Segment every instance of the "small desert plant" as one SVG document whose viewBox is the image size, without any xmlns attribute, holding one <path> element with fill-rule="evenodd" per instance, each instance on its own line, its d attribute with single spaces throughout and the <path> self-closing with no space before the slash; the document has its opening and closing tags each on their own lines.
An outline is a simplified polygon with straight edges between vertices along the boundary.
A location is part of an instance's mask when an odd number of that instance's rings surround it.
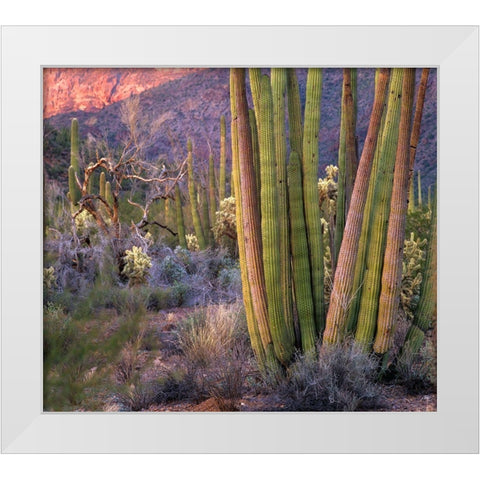
<svg viewBox="0 0 480 480">
<path fill-rule="evenodd" d="M 436 390 L 436 359 L 435 348 L 432 342 L 427 341 L 418 354 L 412 354 L 407 351 L 400 357 L 396 365 L 396 378 L 397 382 L 404 386 L 409 394 L 427 393 Z"/>
<path fill-rule="evenodd" d="M 187 248 L 188 250 L 193 252 L 195 251 L 199 251 L 200 249 L 197 237 L 193 234 L 186 234 L 185 238 L 186 240 Z"/>
<path fill-rule="evenodd" d="M 121 274 L 125 275 L 129 280 L 129 285 L 133 286 L 146 283 L 150 268 L 152 266 L 150 257 L 145 253 L 143 251 L 141 247 L 133 246 L 131 250 L 126 250 L 124 258 L 125 264 Z"/>
<path fill-rule="evenodd" d="M 229 197 L 220 201 L 220 209 L 216 213 L 215 223 L 212 229 L 213 231 L 214 237 L 217 243 L 227 249 L 230 254 L 234 254 L 236 247 L 237 230 L 236 227 L 235 197 Z"/>
<path fill-rule="evenodd" d="M 287 372 L 286 380 L 281 384 L 279 389 L 288 410 L 301 411 L 353 411 L 374 406 L 378 396 L 378 388 L 375 383 L 377 364 L 372 357 L 364 353 L 361 348 L 350 340 L 342 344 L 322 346 L 317 359 L 314 355 L 299 356 Z"/>
<path fill-rule="evenodd" d="M 114 396 L 114 402 L 120 405 L 121 410 L 126 411 L 134 411 L 134 412 L 146 410 L 152 405 L 157 403 L 156 399 L 158 387 L 157 382 L 134 382 L 119 389 Z"/>
</svg>

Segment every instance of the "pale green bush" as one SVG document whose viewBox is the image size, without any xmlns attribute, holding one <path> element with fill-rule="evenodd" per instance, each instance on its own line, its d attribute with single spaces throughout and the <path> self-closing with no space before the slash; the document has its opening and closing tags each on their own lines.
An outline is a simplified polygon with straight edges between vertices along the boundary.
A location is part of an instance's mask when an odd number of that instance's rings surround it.
<svg viewBox="0 0 480 480">
<path fill-rule="evenodd" d="M 129 278 L 129 285 L 133 286 L 146 283 L 149 272 L 152 265 L 150 257 L 145 253 L 143 251 L 141 247 L 133 246 L 131 250 L 126 250 L 124 258 L 125 265 L 121 273 Z"/>
</svg>

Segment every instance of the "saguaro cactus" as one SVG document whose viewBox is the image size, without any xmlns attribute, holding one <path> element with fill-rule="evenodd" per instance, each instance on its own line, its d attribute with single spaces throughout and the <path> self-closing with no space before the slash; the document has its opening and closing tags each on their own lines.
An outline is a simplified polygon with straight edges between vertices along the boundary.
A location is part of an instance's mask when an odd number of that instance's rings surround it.
<svg viewBox="0 0 480 480">
<path fill-rule="evenodd" d="M 393 342 L 394 324 L 398 310 L 401 286 L 403 251 L 408 198 L 409 172 L 409 145 L 415 83 L 415 69 L 406 68 L 404 73 L 402 93 L 400 124 L 395 166 L 393 187 L 384 259 L 382 275 L 382 280 L 378 314 L 377 331 L 373 348 L 376 353 L 384 354 L 389 351 Z"/>
<path fill-rule="evenodd" d="M 79 129 L 78 120 L 74 117 L 71 122 L 71 166 L 73 166 L 76 174 L 79 175 L 80 171 L 79 166 Z"/>
<path fill-rule="evenodd" d="M 374 337 L 377 318 L 383 261 L 393 181 L 393 175 L 398 137 L 400 104 L 402 89 L 403 69 L 393 69 L 390 93 L 382 142 L 379 166 L 373 204 L 368 251 L 366 258 L 366 268 L 355 337 L 367 350 Z"/>
<path fill-rule="evenodd" d="M 206 243 L 204 235 L 202 228 L 200 217 L 197 207 L 197 198 L 196 194 L 194 174 L 193 169 L 193 154 L 192 143 L 190 138 L 187 143 L 188 156 L 187 157 L 188 179 L 188 187 L 191 210 L 192 218 L 193 223 L 196 236 L 199 244 L 199 248 L 202 250 L 206 248 Z"/>
<path fill-rule="evenodd" d="M 374 102 L 367 134 L 359 165 L 350 208 L 347 218 L 344 234 L 344 240 L 340 249 L 326 323 L 326 327 L 323 339 L 329 343 L 335 343 L 342 339 L 345 329 L 349 308 L 353 293 L 353 286 L 358 244 L 362 229 L 364 211 L 372 168 L 373 158 L 376 150 L 384 107 L 385 95 L 390 74 L 389 69 L 379 69 L 375 89 Z"/>
<path fill-rule="evenodd" d="M 312 288 L 314 301 L 316 329 L 319 334 L 323 333 L 325 319 L 324 304 L 324 258 L 323 237 L 320 216 L 320 208 L 318 202 L 318 137 L 320 125 L 320 109 L 322 86 L 322 70 L 318 68 L 310 68 L 307 77 L 306 101 L 304 125 L 302 165 L 303 184 L 304 204 L 312 281 Z"/>
<path fill-rule="evenodd" d="M 259 138 L 261 177 L 261 223 L 264 273 L 268 304 L 269 323 L 276 356 L 283 363 L 287 363 L 293 353 L 294 341 L 293 322 L 290 326 L 286 321 L 282 297 L 281 280 L 281 255 L 279 249 L 280 240 L 277 180 L 277 171 L 275 161 L 275 148 L 273 130 L 273 106 L 272 93 L 269 76 L 264 75 L 261 80 L 260 117 L 260 133 Z"/>
<path fill-rule="evenodd" d="M 288 168 L 288 194 L 290 210 L 292 263 L 294 287 L 296 303 L 302 348 L 303 352 L 312 352 L 315 348 L 316 331 L 314 319 L 314 309 L 311 286 L 311 281 L 309 257 L 304 214 L 301 169 L 299 157 L 296 152 L 291 152 Z"/>
</svg>

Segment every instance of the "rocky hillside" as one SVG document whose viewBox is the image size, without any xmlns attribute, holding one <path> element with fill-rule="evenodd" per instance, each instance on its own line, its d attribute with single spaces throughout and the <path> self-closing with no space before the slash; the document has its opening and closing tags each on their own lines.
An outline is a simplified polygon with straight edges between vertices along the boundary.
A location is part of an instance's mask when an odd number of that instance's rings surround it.
<svg viewBox="0 0 480 480">
<path fill-rule="evenodd" d="M 172 159 L 182 157 L 185 153 L 186 139 L 192 137 L 196 157 L 202 162 L 207 160 L 210 147 L 218 159 L 219 143 L 219 118 L 224 114 L 230 122 L 229 83 L 229 69 L 201 69 L 186 71 L 181 69 L 168 72 L 170 76 L 167 80 L 162 70 L 139 70 L 122 73 L 133 82 L 120 87 L 107 89 L 105 85 L 114 85 L 117 77 L 103 69 L 97 74 L 99 79 L 103 74 L 106 84 L 98 88 L 89 82 L 87 72 L 80 70 L 78 79 L 72 81 L 70 88 L 61 83 L 55 87 L 60 99 L 50 89 L 51 101 L 60 109 L 61 104 L 64 112 L 48 118 L 49 126 L 59 129 L 68 128 L 73 117 L 78 117 L 82 139 L 89 137 L 106 138 L 112 145 L 121 142 L 125 135 L 125 128 L 119 120 L 123 100 L 114 100 L 134 94 L 139 94 L 141 112 L 146 118 L 146 125 L 156 125 L 157 133 L 155 141 L 149 152 L 152 159 L 161 156 Z M 338 145 L 342 76 L 342 69 L 324 69 L 320 143 L 320 166 L 319 175 L 323 175 L 325 165 L 336 163 Z M 422 171 L 424 188 L 436 181 L 437 120 L 436 71 L 432 68 L 429 79 L 420 140 L 417 152 L 416 168 Z M 374 69 L 358 69 L 358 109 L 357 132 L 360 151 L 367 131 L 371 107 L 373 101 Z M 302 102 L 305 98 L 306 69 L 298 69 Z M 76 82 L 83 85 L 80 90 L 82 94 L 68 95 L 66 89 L 75 90 Z M 148 78 L 160 82 L 156 86 L 149 83 Z M 417 74 L 417 82 L 421 72 L 419 68 Z M 46 111 L 52 108 L 46 104 Z M 144 89 L 141 93 L 134 89 Z"/>
</svg>

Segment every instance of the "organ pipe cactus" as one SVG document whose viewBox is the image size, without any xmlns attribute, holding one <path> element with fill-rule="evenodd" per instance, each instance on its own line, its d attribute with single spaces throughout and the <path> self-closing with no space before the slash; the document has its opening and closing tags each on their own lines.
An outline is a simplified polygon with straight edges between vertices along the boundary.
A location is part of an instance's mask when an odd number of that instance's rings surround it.
<svg viewBox="0 0 480 480">
<path fill-rule="evenodd" d="M 288 193 L 290 217 L 290 225 L 293 279 L 297 313 L 300 331 L 302 350 L 307 353 L 314 351 L 315 347 L 316 333 L 316 329 L 314 319 L 314 309 L 311 284 L 310 266 L 303 205 L 303 195 L 300 160 L 296 152 L 290 153 L 290 159 L 288 167 Z"/>
<path fill-rule="evenodd" d="M 401 111 L 392 195 L 382 275 L 381 290 L 379 301 L 377 328 L 373 349 L 376 353 L 384 354 L 389 351 L 393 343 L 394 324 L 397 316 L 401 289 L 403 250 L 405 235 L 405 228 L 408 198 L 409 174 L 409 154 L 411 123 L 415 85 L 415 69 L 407 68 L 404 72 L 402 90 Z"/>
<path fill-rule="evenodd" d="M 210 220 L 209 218 L 210 214 L 208 202 L 208 195 L 207 188 L 200 186 L 199 191 L 200 189 L 201 195 L 201 209 L 202 229 L 206 243 L 208 246 L 213 239 L 213 233 L 210 226 Z"/>
<path fill-rule="evenodd" d="M 181 194 L 180 189 L 178 183 L 175 186 L 175 194 L 176 212 L 177 228 L 179 244 L 182 248 L 186 249 L 187 247 L 186 239 L 185 234 L 185 229 L 183 213 L 181 199 Z"/>
<path fill-rule="evenodd" d="M 79 126 L 77 118 L 73 118 L 71 122 L 71 154 L 70 152 L 71 166 L 73 167 L 76 174 L 79 175 L 80 171 L 79 166 Z"/>
<path fill-rule="evenodd" d="M 258 134 L 257 123 L 254 110 L 250 109 L 249 112 L 249 122 L 251 131 L 252 141 L 252 145 L 253 157 L 255 173 L 256 189 L 256 193 L 258 197 L 258 201 L 260 205 L 261 199 L 261 191 L 260 187 L 261 183 L 260 174 L 260 160 L 259 143 Z"/>
<path fill-rule="evenodd" d="M 293 354 L 294 342 L 293 324 L 287 323 L 282 299 L 281 254 L 279 250 L 280 239 L 277 176 L 275 152 L 272 91 L 269 76 L 263 75 L 261 81 L 260 112 L 259 111 L 260 127 L 259 143 L 260 151 L 261 185 L 261 225 L 265 282 L 268 304 L 269 323 L 276 356 L 282 363 L 287 364 Z"/>
<path fill-rule="evenodd" d="M 235 212 L 239 259 L 242 285 L 243 301 L 246 315 L 247 327 L 252 347 L 259 365 L 263 369 L 266 363 L 266 356 L 253 306 L 252 298 L 247 268 L 245 241 L 243 230 L 243 223 L 240 179 L 239 162 L 238 132 L 236 118 L 236 103 L 235 86 L 233 80 L 233 73 L 230 74 L 230 92 L 231 114 L 232 119 L 231 126 L 232 160 L 232 179 L 231 186 L 236 185 L 235 188 L 237 192 Z"/>
<path fill-rule="evenodd" d="M 351 206 L 347 218 L 344 234 L 344 239 L 340 249 L 330 301 L 323 341 L 329 343 L 337 343 L 342 339 L 345 331 L 347 316 L 352 297 L 354 295 L 353 286 L 358 244 L 362 229 L 364 211 L 372 169 L 373 158 L 376 150 L 384 107 L 385 95 L 390 74 L 390 69 L 378 69 L 374 101 L 367 134 L 359 165 L 353 192 Z"/>
<path fill-rule="evenodd" d="M 258 324 L 258 328 L 265 353 L 266 364 L 275 364 L 275 357 L 272 338 L 269 326 L 267 301 L 262 256 L 262 242 L 258 201 L 256 195 L 247 193 L 254 192 L 255 184 L 255 176 L 253 160 L 251 133 L 249 122 L 245 82 L 245 70 L 241 68 L 232 68 L 231 71 L 233 92 L 235 101 L 235 111 L 232 111 L 232 120 L 237 132 L 238 158 L 238 174 L 240 182 L 236 181 L 235 193 L 241 197 L 241 202 L 237 204 L 237 209 L 242 211 L 242 222 L 245 251 L 245 263 L 243 267 L 247 271 L 254 315 Z"/>
<path fill-rule="evenodd" d="M 381 275 L 383 263 L 393 181 L 393 175 L 398 137 L 400 108 L 402 89 L 403 69 L 393 69 L 389 99 L 384 129 L 373 204 L 368 248 L 365 265 L 365 273 L 355 336 L 356 340 L 366 349 L 370 348 L 370 345 L 374 338 L 378 311 L 378 305 L 381 283 Z"/>
<path fill-rule="evenodd" d="M 220 119 L 220 154 L 219 177 L 219 202 L 226 198 L 226 122 L 225 117 L 223 114 Z M 213 219 L 210 220 L 213 221 Z"/>
<path fill-rule="evenodd" d="M 213 244 L 214 240 L 212 227 L 215 225 L 217 207 L 216 203 L 215 186 L 215 176 L 214 159 L 213 154 L 210 154 L 209 159 L 209 164 L 208 175 L 209 179 L 208 186 L 208 195 L 209 215 L 210 231 L 209 229 L 210 243 Z"/>
<path fill-rule="evenodd" d="M 101 172 L 99 182 L 99 193 L 102 198 L 105 198 L 105 193 L 106 179 L 105 172 Z"/>
<path fill-rule="evenodd" d="M 307 79 L 303 142 L 302 169 L 304 204 L 312 281 L 312 287 L 314 302 L 316 328 L 319 335 L 323 332 L 325 319 L 324 304 L 324 253 L 322 227 L 320 216 L 320 208 L 318 202 L 318 188 L 317 184 L 318 172 L 318 136 L 320 125 L 320 108 L 322 85 L 322 70 L 318 68 L 309 68 Z"/>
<path fill-rule="evenodd" d="M 422 208 L 422 195 L 421 178 L 421 174 L 419 170 L 417 174 L 418 184 L 418 189 L 417 193 L 418 197 L 418 204 L 419 208 Z"/>
<path fill-rule="evenodd" d="M 295 69 L 287 69 L 287 81 L 288 103 L 289 136 L 290 144 L 290 151 L 298 152 L 299 158 L 301 158 L 303 148 L 303 132 L 301 110 L 301 105 L 298 81 L 295 71 Z"/>
<path fill-rule="evenodd" d="M 192 143 L 190 138 L 187 143 L 187 148 L 188 154 L 187 158 L 188 178 L 188 187 L 191 211 L 192 219 L 195 233 L 201 250 L 206 249 L 206 243 L 201 223 L 200 216 L 198 212 L 197 205 L 197 200 L 193 167 L 193 158 Z"/>
<path fill-rule="evenodd" d="M 81 197 L 81 193 L 77 183 L 76 171 L 73 165 L 70 165 L 68 170 L 69 192 L 69 198 L 72 204 L 73 205 L 77 205 Z"/>
<path fill-rule="evenodd" d="M 275 154 L 278 201 L 278 217 L 279 239 L 280 267 L 281 295 L 283 303 L 285 323 L 286 322 L 287 329 L 291 330 L 293 337 L 293 323 L 292 302 L 291 281 L 290 248 L 288 214 L 287 181 L 287 150 L 285 120 L 285 106 L 287 83 L 287 71 L 283 68 L 271 68 L 271 80 L 273 104 L 273 127 Z"/>
</svg>

